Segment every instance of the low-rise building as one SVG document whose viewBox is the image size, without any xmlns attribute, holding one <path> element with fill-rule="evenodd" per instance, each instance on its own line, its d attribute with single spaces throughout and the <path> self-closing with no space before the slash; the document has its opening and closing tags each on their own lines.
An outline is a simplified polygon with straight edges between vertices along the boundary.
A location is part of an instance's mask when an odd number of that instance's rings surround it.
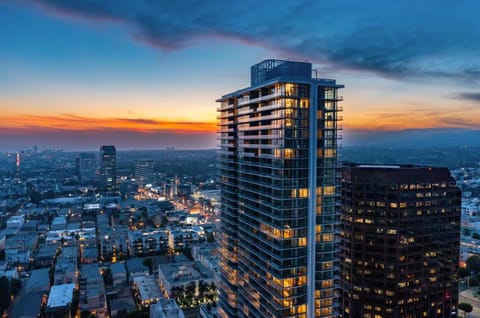
<svg viewBox="0 0 480 318">
<path fill-rule="evenodd" d="M 28 292 L 48 292 L 50 288 L 50 285 L 49 268 L 46 268 L 42 269 L 37 269 L 32 271 L 30 276 L 27 281 L 25 287 L 25 291 Z"/>
<path fill-rule="evenodd" d="M 92 228 L 86 228 L 67 230 L 52 230 L 48 232 L 45 240 L 45 244 L 49 246 L 61 246 L 59 245 L 70 246 L 81 245 L 85 246 L 92 245 L 96 245 L 96 230 L 93 226 Z"/>
<path fill-rule="evenodd" d="M 34 265 L 37 267 L 51 267 L 53 264 L 53 262 L 57 252 L 57 248 L 53 246 L 47 246 L 42 244 L 35 255 L 34 256 Z"/>
<path fill-rule="evenodd" d="M 100 248 L 100 256 L 106 258 L 112 257 L 115 255 L 117 258 L 122 252 L 125 256 L 128 252 L 128 240 L 129 236 L 127 227 L 121 226 L 111 227 L 107 226 L 105 227 L 101 227 L 97 230 L 99 230 L 99 236 L 98 236 Z"/>
<path fill-rule="evenodd" d="M 62 230 L 66 229 L 67 225 L 67 220 L 65 216 L 56 216 L 52 221 L 50 227 L 51 230 Z"/>
<path fill-rule="evenodd" d="M 75 284 L 73 283 L 68 284 L 54 285 L 50 290 L 45 312 L 47 318 L 58 318 L 71 317 L 70 313 L 73 296 L 73 292 L 75 288 Z"/>
<path fill-rule="evenodd" d="M 111 317 L 114 318 L 119 318 L 123 317 L 128 313 L 135 311 L 135 304 L 133 299 L 130 295 L 130 297 L 121 297 L 114 299 L 110 300 L 110 309 Z"/>
<path fill-rule="evenodd" d="M 200 316 L 203 318 L 215 318 L 220 317 L 217 307 L 211 304 L 204 304 L 200 305 Z"/>
<path fill-rule="evenodd" d="M 168 245 L 171 250 L 179 251 L 187 248 L 191 248 L 194 244 L 199 242 L 200 237 L 197 232 L 190 228 L 176 228 L 178 229 L 173 229 L 169 231 L 168 241 Z"/>
<path fill-rule="evenodd" d="M 153 229 L 151 230 L 145 230 L 129 231 L 129 238 L 130 248 L 133 254 L 138 256 L 155 254 L 160 253 L 165 253 L 168 251 L 169 241 L 169 235 L 167 230 L 163 229 Z"/>
<path fill-rule="evenodd" d="M 6 223 L 7 229 L 14 229 L 18 231 L 19 231 L 25 222 L 25 220 L 24 215 L 19 215 L 17 216 L 11 216 L 7 221 L 7 225 Z"/>
<path fill-rule="evenodd" d="M 98 261 L 98 248 L 94 246 L 90 246 L 90 247 L 83 248 L 81 251 L 81 262 L 84 263 L 94 263 Z"/>
<path fill-rule="evenodd" d="M 83 264 L 81 267 L 80 290 L 80 311 L 89 311 L 98 318 L 103 318 L 108 316 L 106 296 L 103 278 L 102 278 L 98 264 Z"/>
<path fill-rule="evenodd" d="M 114 263 L 110 265 L 110 270 L 112 275 L 113 281 L 113 286 L 117 287 L 126 286 L 127 284 L 127 273 L 126 268 L 124 263 Z"/>
<path fill-rule="evenodd" d="M 154 276 L 147 275 L 149 276 L 139 276 L 133 278 L 133 285 L 136 292 L 135 294 L 140 304 L 144 307 L 148 307 L 152 304 L 156 303 L 162 298 L 162 293 L 160 289 L 157 281 Z"/>
<path fill-rule="evenodd" d="M 133 259 L 129 259 L 126 261 L 126 265 L 130 281 L 133 281 L 133 278 L 138 277 L 149 275 L 149 269 L 147 266 L 143 265 L 143 258 L 131 258 Z"/>
<path fill-rule="evenodd" d="M 201 281 L 205 284 L 210 284 L 215 281 L 213 273 L 206 268 L 201 263 L 195 262 L 182 262 L 176 263 L 159 264 L 158 269 L 159 283 L 166 296 L 171 297 L 175 288 L 180 288 L 194 283 L 196 287 L 196 294 L 198 294 L 198 288 Z"/>
<path fill-rule="evenodd" d="M 169 299 L 161 298 L 157 303 L 150 306 L 150 318 L 185 318 L 183 311 L 178 305 L 174 299 Z"/>
<path fill-rule="evenodd" d="M 71 283 L 76 283 L 78 275 L 76 264 L 76 259 L 74 260 L 70 258 L 64 257 L 59 257 L 55 265 L 54 278 L 54 285 L 66 284 Z"/>
</svg>

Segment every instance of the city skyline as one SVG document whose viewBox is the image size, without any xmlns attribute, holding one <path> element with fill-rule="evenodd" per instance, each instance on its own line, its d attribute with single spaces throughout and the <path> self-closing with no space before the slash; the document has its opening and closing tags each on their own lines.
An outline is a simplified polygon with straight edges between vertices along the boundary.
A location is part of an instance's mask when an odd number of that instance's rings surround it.
<svg viewBox="0 0 480 318">
<path fill-rule="evenodd" d="M 344 122 L 345 134 L 395 131 L 410 128 L 458 128 L 475 129 L 480 127 L 480 93 L 477 88 L 480 76 L 480 63 L 475 55 L 479 48 L 480 22 L 474 17 L 480 5 L 472 1 L 450 4 L 446 1 L 388 3 L 341 1 L 330 3 L 284 2 L 280 5 L 268 1 L 257 4 L 250 3 L 196 2 L 169 3 L 123 2 L 110 6 L 96 1 L 73 3 L 41 0 L 37 1 L 21 1 L 13 5 L 0 0 L 0 109 L 2 116 L 0 123 L 0 151 L 30 148 L 35 145 L 72 150 L 94 150 L 101 144 L 115 144 L 120 149 L 151 149 L 173 146 L 179 148 L 214 148 L 216 144 L 216 98 L 226 91 L 248 86 L 248 66 L 270 57 L 312 61 L 319 77 L 334 78 L 345 84 Z"/>
</svg>

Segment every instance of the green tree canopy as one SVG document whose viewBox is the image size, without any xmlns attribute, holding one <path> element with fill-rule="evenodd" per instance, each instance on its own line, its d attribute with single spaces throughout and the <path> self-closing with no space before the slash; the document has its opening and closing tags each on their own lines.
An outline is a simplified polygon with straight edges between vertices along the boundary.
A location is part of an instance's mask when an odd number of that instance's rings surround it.
<svg viewBox="0 0 480 318">
<path fill-rule="evenodd" d="M 464 312 L 464 317 L 466 317 L 467 313 L 469 313 L 473 311 L 473 306 L 471 304 L 467 303 L 460 303 L 458 306 L 459 310 L 465 311 Z"/>
<path fill-rule="evenodd" d="M 476 255 L 473 255 L 466 260 L 467 269 L 471 271 L 478 272 L 480 271 L 480 256 Z"/>
</svg>

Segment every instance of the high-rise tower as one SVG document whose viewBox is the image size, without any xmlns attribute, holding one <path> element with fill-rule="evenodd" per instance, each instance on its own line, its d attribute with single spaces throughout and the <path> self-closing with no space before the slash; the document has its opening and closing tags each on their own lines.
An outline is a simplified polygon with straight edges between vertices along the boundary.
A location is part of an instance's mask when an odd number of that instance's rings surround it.
<svg viewBox="0 0 480 318">
<path fill-rule="evenodd" d="M 116 182 L 117 175 L 116 170 L 117 166 L 116 165 L 116 150 L 115 146 L 111 145 L 104 145 L 100 147 L 100 158 L 99 176 L 100 186 L 103 191 L 113 191 L 117 189 Z"/>
<path fill-rule="evenodd" d="M 97 163 L 97 159 L 95 153 L 80 153 L 78 157 L 78 172 L 80 181 L 86 183 L 95 181 L 97 168 L 98 164 Z"/>
<path fill-rule="evenodd" d="M 154 173 L 153 174 L 154 166 L 154 161 L 152 160 L 136 160 L 135 163 L 135 177 L 136 181 L 139 186 L 143 186 L 150 182 L 152 182 Z"/>
<path fill-rule="evenodd" d="M 458 274 L 460 239 L 461 194 L 447 168 L 383 165 L 361 165 L 351 164 L 344 167 L 342 181 L 342 211 L 340 232 L 341 240 L 340 252 L 342 317 L 390 318 L 399 317 L 458 317 Z"/>
<path fill-rule="evenodd" d="M 336 262 L 336 252 L 334 234 L 337 217 L 336 206 L 337 164 L 338 113 L 340 109 L 337 104 L 341 99 L 336 92 L 344 86 L 337 84 L 335 80 L 312 78 L 312 67 L 311 63 L 274 60 L 266 60 L 251 67 L 251 86 L 226 95 L 219 99 L 219 128 L 220 140 L 219 163 L 219 181 L 221 192 L 221 231 L 220 246 L 221 260 L 220 301 L 223 314 L 230 317 L 335 317 L 334 297 Z"/>
</svg>

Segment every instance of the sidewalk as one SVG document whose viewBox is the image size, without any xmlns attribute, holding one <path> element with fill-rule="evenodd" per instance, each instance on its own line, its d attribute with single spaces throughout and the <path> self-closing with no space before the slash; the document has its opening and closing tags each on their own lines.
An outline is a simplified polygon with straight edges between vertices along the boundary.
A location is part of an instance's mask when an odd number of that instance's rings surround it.
<svg viewBox="0 0 480 318">
<path fill-rule="evenodd" d="M 460 292 L 459 297 L 459 303 L 465 302 L 466 303 L 470 303 L 473 307 L 473 311 L 469 314 L 466 316 L 469 318 L 480 318 L 480 299 L 474 297 L 474 291 L 473 289 L 469 289 L 464 291 Z M 463 315 L 463 311 L 459 311 L 459 313 L 458 317 L 460 318 L 464 317 Z"/>
</svg>

